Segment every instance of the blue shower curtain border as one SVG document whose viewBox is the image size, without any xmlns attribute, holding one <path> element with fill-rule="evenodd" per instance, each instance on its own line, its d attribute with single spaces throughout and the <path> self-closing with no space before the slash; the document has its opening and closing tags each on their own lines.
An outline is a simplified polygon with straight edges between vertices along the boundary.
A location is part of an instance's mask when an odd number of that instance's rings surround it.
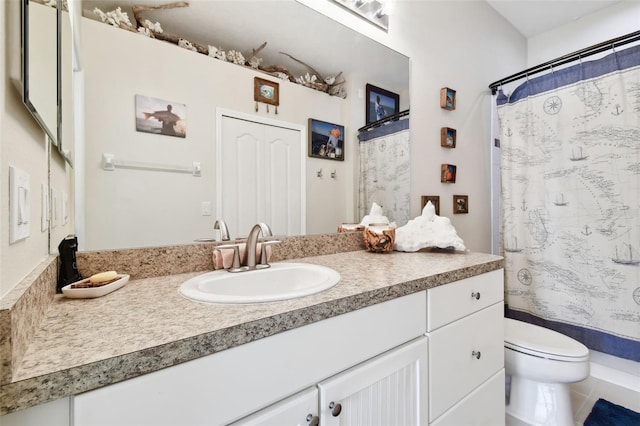
<svg viewBox="0 0 640 426">
<path fill-rule="evenodd" d="M 519 86 L 508 97 L 500 90 L 496 101 L 498 106 L 510 103 L 514 103 L 529 96 L 535 95 L 569 85 L 580 81 L 598 77 L 615 72 L 628 69 L 640 65 L 640 45 L 639 45 L 616 51 L 600 59 L 583 62 L 564 69 L 554 70 L 542 76 L 530 79 Z"/>
<path fill-rule="evenodd" d="M 613 335 L 607 333 L 570 324 L 547 320 L 529 313 L 509 308 L 509 306 L 505 304 L 505 317 L 523 321 L 551 329 L 568 336 L 582 343 L 590 349 L 601 352 L 610 354 L 622 358 L 640 362 L 640 342 Z"/>
<path fill-rule="evenodd" d="M 358 139 L 360 142 L 364 142 L 398 132 L 409 129 L 409 120 L 411 120 L 407 118 L 388 123 L 365 132 L 358 134 Z"/>
</svg>

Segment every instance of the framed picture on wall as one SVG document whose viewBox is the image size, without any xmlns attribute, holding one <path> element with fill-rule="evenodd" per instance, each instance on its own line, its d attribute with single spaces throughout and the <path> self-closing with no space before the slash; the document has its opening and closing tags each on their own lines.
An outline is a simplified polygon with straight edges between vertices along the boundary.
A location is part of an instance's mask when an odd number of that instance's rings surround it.
<svg viewBox="0 0 640 426">
<path fill-rule="evenodd" d="M 453 213 L 456 214 L 464 214 L 469 212 L 468 200 L 468 196 L 466 195 L 453 195 Z"/>
<path fill-rule="evenodd" d="M 435 215 L 439 215 L 440 211 L 439 204 L 440 200 L 440 196 L 428 195 L 424 195 L 422 196 L 421 197 L 421 211 L 423 210 L 426 205 L 429 201 L 431 202 L 435 209 Z"/>
<path fill-rule="evenodd" d="M 142 95 L 135 95 L 136 127 L 136 131 L 186 138 L 186 105 L 181 103 Z"/>
<path fill-rule="evenodd" d="M 399 95 L 378 87 L 366 83 L 366 124 L 372 123 L 393 115 L 399 113 Z"/>
<path fill-rule="evenodd" d="M 345 152 L 344 139 L 345 129 L 343 125 L 326 122 L 310 118 L 308 121 L 308 156 L 313 157 L 334 160 L 343 161 Z"/>
<path fill-rule="evenodd" d="M 445 87 L 441 89 L 440 104 L 441 108 L 448 110 L 455 110 L 456 106 L 456 91 L 449 88 Z"/>
<path fill-rule="evenodd" d="M 456 129 L 445 127 L 441 128 L 441 146 L 448 148 L 456 148 L 456 141 L 457 133 Z"/>
<path fill-rule="evenodd" d="M 456 179 L 457 170 L 457 166 L 450 164 L 442 164 L 441 167 L 441 182 L 444 183 L 455 183 Z"/>
<path fill-rule="evenodd" d="M 254 77 L 254 101 L 261 102 L 277 106 L 279 105 L 279 83 L 271 81 L 257 77 Z"/>
</svg>

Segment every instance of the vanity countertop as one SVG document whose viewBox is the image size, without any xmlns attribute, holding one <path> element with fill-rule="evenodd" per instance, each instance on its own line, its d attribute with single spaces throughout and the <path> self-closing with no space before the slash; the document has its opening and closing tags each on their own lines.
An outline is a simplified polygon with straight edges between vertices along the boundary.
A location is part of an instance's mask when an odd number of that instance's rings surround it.
<svg viewBox="0 0 640 426">
<path fill-rule="evenodd" d="M 203 304 L 183 298 L 177 291 L 182 283 L 200 272 L 132 280 L 119 290 L 97 299 L 68 299 L 61 295 L 56 296 L 11 381 L 0 388 L 1 413 L 7 413 L 128 379 L 308 324 L 416 292 L 501 268 L 504 264 L 501 257 L 487 254 L 434 251 L 380 254 L 363 251 L 354 251 L 292 260 L 329 266 L 341 273 L 341 281 L 329 290 L 302 298 L 277 302 L 241 305 Z"/>
</svg>

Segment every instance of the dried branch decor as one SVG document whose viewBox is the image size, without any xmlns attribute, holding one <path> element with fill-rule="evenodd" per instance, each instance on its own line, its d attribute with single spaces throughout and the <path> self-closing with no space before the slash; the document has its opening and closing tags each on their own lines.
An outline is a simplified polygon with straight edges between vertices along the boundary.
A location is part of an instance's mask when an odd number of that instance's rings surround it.
<svg viewBox="0 0 640 426">
<path fill-rule="evenodd" d="M 93 11 L 103 22 L 113 26 L 177 45 L 183 48 L 221 60 L 243 66 L 249 67 L 283 80 L 287 80 L 335 96 L 346 98 L 346 91 L 343 86 L 345 82 L 343 79 L 337 80 L 342 75 L 342 71 L 335 76 L 322 77 L 314 68 L 286 53 L 279 52 L 292 60 L 304 66 L 310 71 L 303 76 L 296 77 L 283 65 L 262 65 L 263 59 L 256 55 L 266 47 L 267 41 L 253 49 L 246 55 L 236 50 L 223 50 L 214 46 L 204 46 L 185 39 L 177 35 L 165 33 L 158 21 L 154 23 L 147 19 L 143 19 L 142 12 L 156 10 L 168 10 L 176 8 L 189 7 L 189 3 L 185 1 L 179 1 L 170 3 L 157 5 L 136 5 L 132 6 L 135 24 L 131 23 L 127 13 L 122 11 L 120 7 L 112 11 L 106 13 L 95 7 Z"/>
</svg>

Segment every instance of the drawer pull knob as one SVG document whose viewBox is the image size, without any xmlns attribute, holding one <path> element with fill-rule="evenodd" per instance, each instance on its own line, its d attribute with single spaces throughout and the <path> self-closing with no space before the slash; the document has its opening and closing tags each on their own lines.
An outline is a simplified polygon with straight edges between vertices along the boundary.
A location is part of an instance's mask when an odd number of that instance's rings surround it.
<svg viewBox="0 0 640 426">
<path fill-rule="evenodd" d="M 337 417 L 340 415 L 342 408 L 341 404 L 339 403 L 337 403 L 337 404 L 332 401 L 329 405 L 329 408 L 331 411 L 332 416 Z"/>
<path fill-rule="evenodd" d="M 308 414 L 306 418 L 306 420 L 309 425 L 310 426 L 318 426 L 319 424 L 319 417 L 312 414 Z"/>
<path fill-rule="evenodd" d="M 472 292 L 471 295 L 471 297 L 477 300 L 480 300 L 480 292 Z"/>
<path fill-rule="evenodd" d="M 476 358 L 476 359 L 480 359 L 481 357 L 481 352 L 479 351 L 472 351 L 472 356 Z"/>
</svg>

